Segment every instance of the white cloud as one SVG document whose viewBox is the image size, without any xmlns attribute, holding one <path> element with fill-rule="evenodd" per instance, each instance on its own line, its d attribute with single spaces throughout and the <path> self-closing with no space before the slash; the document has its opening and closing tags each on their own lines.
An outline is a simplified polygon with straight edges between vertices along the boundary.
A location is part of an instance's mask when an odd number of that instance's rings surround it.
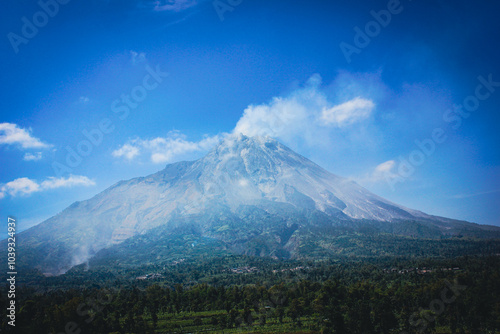
<svg viewBox="0 0 500 334">
<path fill-rule="evenodd" d="M 384 173 L 391 172 L 395 165 L 395 161 L 394 160 L 390 160 L 380 164 L 375 168 L 374 172 L 377 173 Z"/>
<path fill-rule="evenodd" d="M 285 99 L 287 98 L 274 98 L 271 103 L 260 105 L 247 107 L 243 115 L 237 123 L 232 133 L 241 133 L 250 136 L 260 135 L 261 136 L 269 136 L 277 138 L 281 137 L 285 137 L 292 133 L 300 133 L 308 124 L 310 120 L 310 110 L 303 104 L 295 98 Z"/>
<path fill-rule="evenodd" d="M 275 97 L 268 103 L 248 106 L 234 128 L 233 133 L 241 133 L 250 136 L 260 135 L 263 136 L 269 136 L 289 143 L 296 138 L 300 138 L 311 144 L 316 143 L 324 130 L 319 128 L 317 120 L 320 111 L 324 108 L 328 106 L 328 101 L 325 95 L 318 88 L 321 82 L 321 77 L 315 74 L 307 83 L 305 87 L 297 89 L 286 97 Z"/>
<path fill-rule="evenodd" d="M 309 78 L 305 85 L 282 97 L 274 97 L 270 102 L 257 105 L 251 105 L 246 108 L 231 133 L 236 134 L 241 133 L 248 136 L 268 136 L 278 139 L 295 149 L 300 146 L 311 147 L 327 147 L 334 139 L 338 150 L 343 142 L 356 142 L 366 147 L 372 142 L 363 127 L 374 109 L 376 103 L 369 97 L 376 96 L 371 89 L 364 88 L 373 86 L 375 79 L 371 77 L 358 79 L 361 83 L 353 85 L 356 80 L 344 74 L 342 78 L 335 81 L 333 88 L 343 87 L 342 93 L 328 94 L 325 89 L 321 88 L 321 75 L 315 74 Z M 188 153 L 208 151 L 212 147 L 225 135 L 207 136 L 201 141 L 189 141 L 182 135 L 177 132 L 171 132 L 165 138 L 161 137 L 150 139 L 132 139 L 111 153 L 115 157 L 121 157 L 131 161 L 142 154 L 148 155 L 151 161 L 156 163 L 172 162 Z M 351 131 L 349 125 L 357 125 L 356 131 Z M 361 97 L 366 90 L 367 97 Z"/>
<path fill-rule="evenodd" d="M 171 132 L 165 137 L 159 137 L 152 139 L 135 139 L 131 140 L 118 149 L 112 152 L 113 157 L 123 157 L 128 160 L 132 160 L 142 154 L 147 154 L 152 163 L 162 163 L 171 162 L 187 154 L 207 151 L 217 144 L 220 140 L 220 136 L 208 136 L 197 142 L 186 140 L 185 136 L 182 135 L 177 132 Z"/>
<path fill-rule="evenodd" d="M 24 129 L 19 127 L 15 124 L 11 123 L 0 123 L 0 144 L 15 145 L 20 145 L 23 149 L 38 148 L 48 148 L 52 146 L 48 144 L 44 143 L 39 139 L 31 136 L 31 129 Z"/>
<path fill-rule="evenodd" d="M 140 151 L 138 146 L 132 146 L 136 144 L 135 143 L 133 144 L 125 144 L 120 148 L 112 152 L 112 155 L 117 158 L 122 157 L 126 158 L 127 160 L 131 160 L 133 159 L 140 154 Z"/>
<path fill-rule="evenodd" d="M 173 138 L 169 137 L 165 138 L 157 138 L 145 143 L 145 146 L 152 151 L 151 160 L 155 163 L 163 163 L 172 161 L 177 157 L 187 153 L 206 151 L 210 149 L 220 141 L 217 135 L 212 137 L 207 137 L 197 142 L 186 141 L 184 137 L 179 137 Z"/>
<path fill-rule="evenodd" d="M 34 192 L 40 191 L 40 186 L 36 182 L 25 177 L 19 178 L 7 183 L 1 187 L 0 193 L 2 193 L 2 198 L 5 194 L 9 194 L 11 196 L 25 195 L 29 195 Z"/>
<path fill-rule="evenodd" d="M 325 91 L 320 88 L 322 78 L 316 74 L 311 77 L 303 88 L 299 88 L 287 96 L 273 98 L 270 103 L 247 107 L 232 133 L 242 133 L 249 136 L 260 135 L 267 135 L 290 143 L 298 138 L 309 146 L 313 146 L 325 141 L 331 133 L 330 127 L 344 127 L 368 119 L 376 104 L 370 99 L 358 97 L 348 99 L 344 96 L 332 99 Z"/>
<path fill-rule="evenodd" d="M 23 160 L 28 161 L 37 161 L 42 159 L 42 152 L 37 152 L 33 153 L 25 153 L 23 159 Z"/>
<path fill-rule="evenodd" d="M 22 196 L 28 196 L 36 192 L 59 188 L 66 188 L 76 186 L 92 186 L 96 183 L 84 176 L 77 176 L 71 175 L 67 178 L 61 177 L 62 178 L 51 177 L 40 183 L 25 177 L 16 179 L 0 186 L 0 199 L 5 197 L 7 194 L 13 197 Z"/>
<path fill-rule="evenodd" d="M 65 187 L 66 188 L 76 186 L 94 186 L 95 182 L 84 176 L 79 176 L 71 175 L 66 178 L 62 177 L 58 178 L 54 177 L 50 177 L 46 180 L 41 183 L 41 186 L 43 190 L 53 189 Z"/>
<path fill-rule="evenodd" d="M 390 182 L 390 181 L 401 177 L 395 172 L 396 164 L 396 160 L 389 160 L 378 165 L 369 173 L 364 177 L 358 180 L 360 183 L 373 184 L 381 182 Z"/>
<path fill-rule="evenodd" d="M 325 125 L 331 125 L 342 126 L 349 125 L 354 123 L 365 119 L 369 117 L 375 106 L 375 104 L 370 100 L 365 99 L 358 97 L 338 105 L 331 108 L 324 108 L 321 114 L 321 119 Z"/>
</svg>

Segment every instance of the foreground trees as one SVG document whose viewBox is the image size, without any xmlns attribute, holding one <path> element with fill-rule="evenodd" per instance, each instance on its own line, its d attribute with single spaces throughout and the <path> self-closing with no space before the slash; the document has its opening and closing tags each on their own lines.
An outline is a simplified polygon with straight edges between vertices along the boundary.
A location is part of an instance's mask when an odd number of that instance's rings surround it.
<svg viewBox="0 0 500 334">
<path fill-rule="evenodd" d="M 446 267 L 435 268 L 425 273 L 407 272 L 385 268 L 375 263 L 362 266 L 348 265 L 326 267 L 322 264 L 301 274 L 280 276 L 281 283 L 265 284 L 275 278 L 276 273 L 253 275 L 254 283 L 217 285 L 204 283 L 184 285 L 160 279 L 136 286 L 137 280 L 118 286 L 100 287 L 94 282 L 81 282 L 82 288 L 58 289 L 39 292 L 33 288 L 19 287 L 16 329 L 23 333 L 102 333 L 219 332 L 230 329 L 252 332 L 297 331 L 304 333 L 495 333 L 500 330 L 500 257 L 449 260 L 462 265 L 458 270 L 450 270 Z M 234 274 L 234 281 L 251 281 L 252 274 Z M 0 307 L 6 307 L 7 296 L 3 292 L 0 296 Z M 2 332 L 10 332 L 6 321 L 2 320 Z M 320 278 L 330 271 L 327 280 Z"/>
</svg>

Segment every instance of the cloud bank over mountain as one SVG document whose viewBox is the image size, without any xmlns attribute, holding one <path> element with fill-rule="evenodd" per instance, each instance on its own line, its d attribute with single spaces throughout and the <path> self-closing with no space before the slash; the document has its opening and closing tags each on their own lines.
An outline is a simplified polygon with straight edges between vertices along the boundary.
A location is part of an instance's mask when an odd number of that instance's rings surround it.
<svg viewBox="0 0 500 334">
<path fill-rule="evenodd" d="M 142 138 L 135 138 L 128 141 L 113 151 L 112 155 L 116 158 L 123 158 L 129 161 L 133 160 L 143 155 L 148 156 L 150 161 L 154 163 L 172 162 L 189 153 L 196 152 L 205 153 L 218 142 L 229 134 L 243 134 L 249 136 L 269 136 L 280 140 L 288 144 L 299 143 L 307 147 L 322 146 L 330 143 L 332 136 L 337 130 L 350 131 L 354 127 L 369 121 L 376 108 L 376 102 L 370 96 L 378 98 L 378 93 L 374 95 L 369 82 L 374 78 L 358 80 L 343 73 L 328 87 L 323 87 L 320 74 L 312 75 L 304 85 L 283 96 L 273 97 L 270 102 L 254 105 L 249 105 L 243 112 L 232 131 L 213 135 L 205 135 L 200 141 L 191 141 L 184 135 L 178 131 L 172 131 L 165 136 L 148 139 Z M 337 89 L 342 89 L 341 93 L 332 94 L 328 92 Z M 361 97 L 355 94 L 364 94 Z"/>
</svg>

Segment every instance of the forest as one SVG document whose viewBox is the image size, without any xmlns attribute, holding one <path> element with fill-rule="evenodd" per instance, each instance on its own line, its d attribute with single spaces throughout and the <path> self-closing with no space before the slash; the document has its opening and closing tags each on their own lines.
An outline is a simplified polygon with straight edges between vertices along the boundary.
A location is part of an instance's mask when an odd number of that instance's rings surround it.
<svg viewBox="0 0 500 334">
<path fill-rule="evenodd" d="M 410 258 L 404 257 L 349 258 L 316 261 L 284 260 L 246 256 L 236 256 L 175 261 L 166 265 L 153 265 L 131 268 L 77 266 L 62 276 L 44 277 L 37 271 L 26 271 L 17 291 L 18 308 L 15 331 L 7 324 L 8 318 L 2 318 L 1 331 L 7 333 L 199 333 L 471 333 L 500 333 L 500 255 L 492 254 L 487 256 L 431 257 Z M 5 310 L 7 306 L 6 283 L 0 295 L 0 303 Z"/>
</svg>

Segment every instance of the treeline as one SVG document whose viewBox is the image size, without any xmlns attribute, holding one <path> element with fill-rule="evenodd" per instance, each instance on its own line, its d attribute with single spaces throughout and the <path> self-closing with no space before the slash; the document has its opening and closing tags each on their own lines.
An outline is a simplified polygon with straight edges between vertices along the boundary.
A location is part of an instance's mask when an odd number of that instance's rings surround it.
<svg viewBox="0 0 500 334">
<path fill-rule="evenodd" d="M 245 277 L 251 284 L 218 284 L 196 283 L 190 286 L 174 284 L 163 278 L 152 281 L 132 281 L 120 288 L 102 287 L 96 282 L 87 281 L 84 288 L 38 292 L 36 287 L 19 287 L 17 297 L 16 333 L 171 333 L 239 331 L 248 332 L 359 333 L 494 333 L 500 332 L 500 262 L 498 257 L 477 257 L 451 261 L 449 266 L 459 263 L 463 266 L 457 270 L 444 270 L 446 262 L 435 262 L 431 272 L 424 274 L 414 272 L 384 271 L 380 265 L 365 265 L 358 268 L 357 263 L 315 268 L 302 273 L 321 273 L 326 279 L 311 280 L 290 270 L 272 274 L 289 277 L 283 282 L 270 284 L 274 279 L 260 280 L 264 273 L 228 274 L 233 277 Z M 6 309 L 7 299 L 3 289 L 0 299 L 1 308 Z M 7 318 L 2 318 L 2 332 L 8 332 Z M 204 276 L 198 267 L 196 276 Z M 399 269 L 409 265 L 402 263 Z M 216 273 L 213 269 L 207 277 Z"/>
</svg>

